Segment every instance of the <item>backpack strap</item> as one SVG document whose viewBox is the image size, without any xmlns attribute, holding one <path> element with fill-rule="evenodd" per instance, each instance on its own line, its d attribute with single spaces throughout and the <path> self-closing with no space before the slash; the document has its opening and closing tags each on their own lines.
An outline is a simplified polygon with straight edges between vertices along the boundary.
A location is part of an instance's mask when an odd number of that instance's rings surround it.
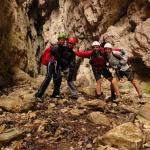
<svg viewBox="0 0 150 150">
<path fill-rule="evenodd" d="M 112 51 L 112 55 L 117 59 L 120 60 L 122 59 L 118 56 L 116 56 Z"/>
</svg>

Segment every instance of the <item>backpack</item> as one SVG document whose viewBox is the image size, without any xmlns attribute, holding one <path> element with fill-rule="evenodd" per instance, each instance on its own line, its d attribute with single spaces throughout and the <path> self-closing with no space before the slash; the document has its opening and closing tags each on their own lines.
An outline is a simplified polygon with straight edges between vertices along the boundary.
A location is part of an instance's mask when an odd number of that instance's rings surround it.
<svg viewBox="0 0 150 150">
<path fill-rule="evenodd" d="M 123 49 L 120 49 L 116 48 L 112 50 L 115 51 L 121 52 L 121 53 L 122 58 L 118 57 L 120 56 L 116 56 L 112 51 L 112 55 L 119 60 L 121 60 L 123 58 L 126 58 L 127 60 L 128 56 L 127 51 Z"/>
<path fill-rule="evenodd" d="M 50 49 L 51 51 L 52 46 L 49 47 L 45 50 L 41 56 L 41 64 L 46 65 L 47 66 L 51 58 L 50 53 Z"/>
<path fill-rule="evenodd" d="M 128 59 L 128 54 L 126 50 L 122 49 L 115 49 L 112 51 L 117 51 L 121 52 L 121 57 L 117 56 L 112 52 L 112 54 L 118 61 L 119 59 L 119 64 L 124 65 L 128 64 L 129 66 L 131 64 Z"/>
</svg>

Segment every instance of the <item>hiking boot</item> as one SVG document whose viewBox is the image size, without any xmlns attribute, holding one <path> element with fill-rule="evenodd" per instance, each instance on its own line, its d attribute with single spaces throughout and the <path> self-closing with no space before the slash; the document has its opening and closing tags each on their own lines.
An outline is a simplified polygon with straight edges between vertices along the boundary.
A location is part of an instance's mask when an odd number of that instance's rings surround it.
<svg viewBox="0 0 150 150">
<path fill-rule="evenodd" d="M 120 96 L 116 96 L 116 98 L 112 101 L 115 102 L 120 102 L 121 101 L 121 97 Z"/>
<path fill-rule="evenodd" d="M 111 95 L 111 96 L 106 98 L 106 101 L 117 102 L 121 101 L 121 97 L 116 95 Z"/>
<path fill-rule="evenodd" d="M 62 95 L 58 94 L 53 94 L 49 97 L 51 98 L 55 98 L 62 99 L 64 97 Z"/>
<path fill-rule="evenodd" d="M 36 92 L 34 96 L 37 98 L 38 97 L 42 97 L 41 93 L 40 95 L 39 92 Z"/>
<path fill-rule="evenodd" d="M 105 94 L 104 96 L 103 92 L 100 94 L 96 94 L 96 98 L 99 99 L 105 99 Z"/>
<path fill-rule="evenodd" d="M 116 99 L 116 95 L 113 95 L 106 97 L 106 101 L 112 101 Z"/>
<path fill-rule="evenodd" d="M 36 93 L 35 94 L 36 101 L 41 102 L 43 102 L 43 97 L 40 95 L 39 94 L 38 92 Z"/>
<path fill-rule="evenodd" d="M 76 100 L 74 99 L 78 99 L 78 95 L 72 95 L 68 97 L 70 98 Z"/>
<path fill-rule="evenodd" d="M 143 95 L 139 95 L 138 98 L 141 99 L 143 98 Z"/>
<path fill-rule="evenodd" d="M 36 101 L 39 102 L 43 102 L 43 97 L 36 97 Z"/>
</svg>

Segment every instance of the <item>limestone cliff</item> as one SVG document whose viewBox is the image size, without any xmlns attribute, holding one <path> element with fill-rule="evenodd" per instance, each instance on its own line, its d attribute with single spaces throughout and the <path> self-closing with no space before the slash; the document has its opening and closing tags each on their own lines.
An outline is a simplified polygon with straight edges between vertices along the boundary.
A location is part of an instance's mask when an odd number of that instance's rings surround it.
<svg viewBox="0 0 150 150">
<path fill-rule="evenodd" d="M 1 67 L 0 76 L 0 86 L 6 85 L 8 83 L 12 82 L 15 77 L 15 76 L 20 72 L 15 70 L 22 70 L 27 73 L 31 76 L 35 76 L 36 73 L 37 75 L 37 69 L 36 65 L 35 56 L 36 50 L 38 46 L 42 46 L 43 40 L 42 36 L 38 27 L 39 20 L 37 20 L 38 18 L 36 3 L 36 1 L 27 1 L 26 3 L 22 3 L 23 1 L 19 1 L 12 0 L 10 1 L 6 0 L 2 0 L 0 4 L 0 34 L 1 32 L 0 40 L 0 51 L 1 49 L 0 58 L 0 63 Z"/>
<path fill-rule="evenodd" d="M 150 62 L 149 58 L 150 54 L 150 0 L 100 0 L 43 0 L 2 0 L 0 4 L 0 48 L 1 52 L 0 55 L 0 64 L 2 68 L 0 72 L 0 86 L 6 84 L 10 80 L 12 81 L 14 71 L 13 68 L 18 68 L 29 74 L 30 76 L 34 76 L 38 73 L 37 62 L 37 58 L 34 56 L 40 56 L 41 52 L 45 46 L 48 46 L 50 42 L 56 42 L 57 38 L 56 38 L 59 31 L 64 31 L 68 34 L 75 35 L 79 40 L 78 46 L 83 49 L 88 48 L 93 40 L 101 40 L 103 35 L 107 33 L 111 35 L 114 46 L 121 47 L 127 49 L 130 57 L 135 65 L 137 64 L 149 74 Z M 82 65 L 80 72 L 81 74 L 83 69 L 86 65 Z"/>
</svg>

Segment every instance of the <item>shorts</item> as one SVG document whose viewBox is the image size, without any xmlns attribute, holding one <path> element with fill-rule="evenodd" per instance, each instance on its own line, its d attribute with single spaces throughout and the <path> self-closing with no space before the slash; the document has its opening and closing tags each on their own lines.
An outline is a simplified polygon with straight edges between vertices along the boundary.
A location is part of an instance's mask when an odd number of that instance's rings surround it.
<svg viewBox="0 0 150 150">
<path fill-rule="evenodd" d="M 125 76 L 126 78 L 127 76 L 128 81 L 132 81 L 135 77 L 135 74 L 131 66 L 130 68 L 129 68 L 125 71 L 116 71 L 115 74 L 115 78 L 116 76 L 119 80 Z"/>
<path fill-rule="evenodd" d="M 96 81 L 99 80 L 102 76 L 107 79 L 110 78 L 112 78 L 112 75 L 110 71 L 106 68 L 105 68 L 98 70 L 96 68 L 92 67 L 93 73 L 96 80 Z"/>
</svg>

